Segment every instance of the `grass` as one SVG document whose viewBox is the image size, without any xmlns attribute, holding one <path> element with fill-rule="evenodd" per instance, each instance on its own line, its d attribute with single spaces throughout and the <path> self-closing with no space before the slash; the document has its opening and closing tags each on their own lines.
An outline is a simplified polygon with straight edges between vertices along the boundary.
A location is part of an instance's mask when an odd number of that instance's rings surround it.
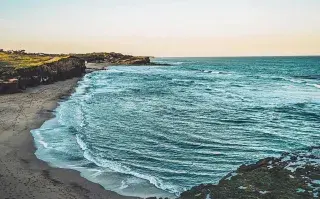
<svg viewBox="0 0 320 199">
<path fill-rule="evenodd" d="M 54 62 L 64 58 L 68 58 L 70 56 L 64 55 L 46 55 L 32 54 L 28 54 L 0 52 L 0 65 L 4 66 L 5 65 L 13 67 L 16 69 L 23 68 L 34 67 Z"/>
</svg>

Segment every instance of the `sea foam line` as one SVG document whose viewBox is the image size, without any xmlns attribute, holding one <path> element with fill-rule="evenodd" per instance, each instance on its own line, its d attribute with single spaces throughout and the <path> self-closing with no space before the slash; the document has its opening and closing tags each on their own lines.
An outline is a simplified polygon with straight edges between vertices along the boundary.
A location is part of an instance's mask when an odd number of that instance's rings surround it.
<svg viewBox="0 0 320 199">
<path fill-rule="evenodd" d="M 82 140 L 80 136 L 77 135 L 76 138 L 77 142 L 82 150 L 84 151 L 84 157 L 88 160 L 94 163 L 98 166 L 111 169 L 112 170 L 116 172 L 125 174 L 137 177 L 138 178 L 146 180 L 158 188 L 169 192 L 174 194 L 178 196 L 180 193 L 179 189 L 175 186 L 170 184 L 165 184 L 161 179 L 157 178 L 157 177 L 139 173 L 132 170 L 128 167 L 116 162 L 108 160 L 95 157 L 92 155 L 84 141 Z"/>
</svg>

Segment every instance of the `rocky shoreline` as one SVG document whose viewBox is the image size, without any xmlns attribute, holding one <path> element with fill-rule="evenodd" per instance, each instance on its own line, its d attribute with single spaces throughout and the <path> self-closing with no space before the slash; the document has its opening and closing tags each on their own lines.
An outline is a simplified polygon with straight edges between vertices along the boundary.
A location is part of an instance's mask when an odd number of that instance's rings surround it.
<svg viewBox="0 0 320 199">
<path fill-rule="evenodd" d="M 166 65 L 162 64 L 152 63 L 149 57 L 125 55 L 118 53 L 96 53 L 59 55 L 61 54 L 25 53 L 24 51 L 1 51 L 0 62 L 0 94 L 16 93 L 26 89 L 28 87 L 32 87 L 45 84 L 50 84 L 59 81 L 82 76 L 87 72 L 91 72 L 98 69 L 92 69 L 86 70 L 86 63 L 102 63 L 109 66 L 112 65 L 148 65 L 152 66 L 159 65 Z M 50 56 L 52 59 L 41 64 L 31 62 L 30 59 L 39 60 Z M 22 60 L 22 65 L 19 61 L 18 63 L 23 66 L 16 67 L 12 62 L 16 64 L 16 60 Z M 5 60 L 9 57 L 12 60 Z"/>
<path fill-rule="evenodd" d="M 245 165 L 240 166 L 236 171 L 230 173 L 220 180 L 217 185 L 211 184 L 202 184 L 182 193 L 179 199 L 233 199 L 237 199 L 241 198 L 246 199 L 253 198 L 258 199 L 271 199 L 275 198 L 290 199 L 306 199 L 319 198 L 320 186 L 320 146 L 315 146 L 304 150 L 290 153 L 284 153 L 278 158 L 271 157 L 260 160 L 255 164 Z"/>
</svg>

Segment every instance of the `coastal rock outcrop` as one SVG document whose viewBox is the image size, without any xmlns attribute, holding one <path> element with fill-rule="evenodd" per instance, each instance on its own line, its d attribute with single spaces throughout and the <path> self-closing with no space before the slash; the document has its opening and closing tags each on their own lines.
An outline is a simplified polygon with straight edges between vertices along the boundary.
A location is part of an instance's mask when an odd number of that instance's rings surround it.
<svg viewBox="0 0 320 199">
<path fill-rule="evenodd" d="M 79 58 L 89 63 L 106 63 L 112 65 L 149 65 L 150 63 L 150 58 L 148 57 L 140 56 L 124 55 L 120 53 L 110 52 L 112 53 L 106 53 L 103 52 L 99 53 L 95 53 L 77 54 L 73 54 L 71 55 Z"/>
<path fill-rule="evenodd" d="M 260 199 L 284 198 L 293 199 L 298 199 L 319 198 L 320 186 L 320 147 L 310 147 L 309 149 L 298 152 L 282 154 L 280 158 L 273 158 L 271 157 L 263 159 L 254 164 L 240 166 L 236 171 L 230 173 L 222 179 L 221 179 L 217 185 L 212 184 L 200 185 L 182 193 L 179 198 L 182 199 L 227 199 L 246 199 L 251 198 Z"/>
<path fill-rule="evenodd" d="M 19 88 L 23 88 L 31 86 L 36 86 L 42 84 L 46 84 L 71 78 L 76 77 L 80 77 L 85 71 L 85 63 L 83 60 L 73 57 L 64 58 L 52 63 L 47 64 L 36 67 L 25 68 L 17 69 L 17 74 L 19 78 Z"/>
<path fill-rule="evenodd" d="M 16 51 L 12 50 L 7 51 L 1 50 L 0 53 L 0 93 L 15 93 L 28 87 L 35 86 L 42 84 L 49 84 L 58 81 L 68 79 L 74 77 L 78 77 L 87 72 L 95 71 L 96 69 L 86 70 L 86 63 L 105 63 L 108 65 L 160 65 L 162 64 L 152 63 L 149 57 L 125 55 L 113 52 L 109 53 L 102 52 L 100 53 L 72 54 L 55 54 L 33 53 L 26 53 L 25 50 L 20 50 Z M 14 82 L 13 79 L 17 79 Z"/>
<path fill-rule="evenodd" d="M 19 92 L 18 79 L 9 79 L 6 81 L 0 80 L 0 94 L 3 93 L 15 93 Z"/>
<path fill-rule="evenodd" d="M 20 89 L 24 89 L 28 87 L 36 86 L 42 84 L 47 84 L 52 83 L 58 81 L 81 76 L 85 73 L 85 62 L 79 58 L 73 57 L 67 57 L 54 62 L 32 67 L 23 67 L 15 69 L 12 67 L 1 67 L 2 69 L 0 72 L 0 93 L 15 93 L 20 91 Z"/>
</svg>

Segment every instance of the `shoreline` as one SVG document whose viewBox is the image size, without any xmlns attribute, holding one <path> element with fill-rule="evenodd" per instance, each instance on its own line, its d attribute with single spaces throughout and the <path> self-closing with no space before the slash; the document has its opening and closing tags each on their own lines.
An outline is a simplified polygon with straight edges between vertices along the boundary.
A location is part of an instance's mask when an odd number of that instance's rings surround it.
<svg viewBox="0 0 320 199">
<path fill-rule="evenodd" d="M 46 121 L 53 117 L 52 113 L 58 106 L 59 101 L 67 99 L 74 91 L 81 77 L 60 81 L 51 84 L 28 88 L 24 92 L 8 95 L 0 95 L 0 186 L 1 192 L 0 199 L 5 198 L 67 198 L 92 198 L 131 199 L 139 197 L 124 196 L 112 191 L 107 190 L 99 184 L 92 182 L 81 176 L 80 172 L 70 169 L 52 167 L 47 163 L 37 158 L 35 154 L 36 148 L 33 137 L 30 131 L 38 128 Z M 311 154 L 293 153 L 285 153 L 279 158 L 268 157 L 260 160 L 254 164 L 240 166 L 236 171 L 232 171 L 218 182 L 218 184 L 210 184 L 195 186 L 189 190 L 181 193 L 179 199 L 206 198 L 221 198 L 243 196 L 255 196 L 258 198 L 264 198 L 272 195 L 276 197 L 285 192 L 292 193 L 292 198 L 303 196 L 308 199 L 312 193 L 316 194 L 317 189 L 312 188 L 318 183 L 312 184 L 313 180 L 318 178 L 319 165 L 306 164 L 308 168 L 291 173 L 286 168 L 293 164 L 296 164 L 307 158 L 317 162 L 320 158 Z M 103 64 L 89 64 L 88 68 L 89 72 L 103 69 L 107 65 Z M 270 184 L 264 184 L 253 176 L 259 176 L 269 179 Z M 301 187 L 306 193 L 294 192 Z M 306 175 L 309 175 L 309 181 L 305 181 Z M 319 146 L 315 146 L 311 149 L 319 149 Z M 293 182 L 288 186 L 284 186 L 288 182 Z M 272 186 L 275 182 L 280 183 L 276 186 Z M 281 175 L 281 180 L 277 178 Z M 311 187 L 307 185 L 312 183 Z M 238 173 L 242 175 L 234 175 Z"/>
<path fill-rule="evenodd" d="M 80 176 L 80 172 L 72 170 L 52 167 L 47 163 L 37 158 L 35 154 L 36 148 L 34 144 L 34 139 L 30 131 L 40 127 L 44 122 L 53 117 L 52 111 L 58 106 L 58 102 L 70 95 L 81 78 L 75 78 L 67 80 L 53 83 L 55 84 L 42 85 L 28 89 L 21 93 L 0 96 L 0 127 L 0 188 L 2 191 L 0 198 L 40 198 L 90 198 L 94 199 L 102 198 L 125 199 L 138 198 L 132 197 L 122 196 L 112 191 L 105 190 L 101 185 L 92 182 Z"/>
</svg>

